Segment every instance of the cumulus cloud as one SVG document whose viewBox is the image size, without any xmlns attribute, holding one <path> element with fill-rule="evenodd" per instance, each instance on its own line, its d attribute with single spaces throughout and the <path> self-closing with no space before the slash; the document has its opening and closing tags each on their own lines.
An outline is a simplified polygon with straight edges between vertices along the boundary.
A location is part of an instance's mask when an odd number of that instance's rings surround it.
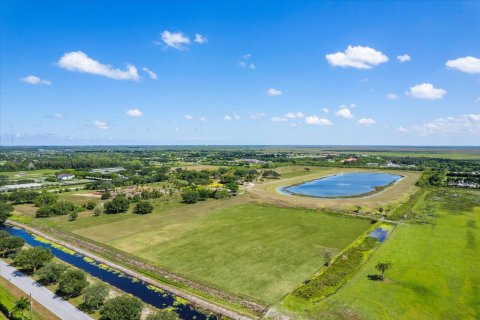
<svg viewBox="0 0 480 320">
<path fill-rule="evenodd" d="M 184 50 L 191 42 L 189 37 L 185 34 L 181 32 L 171 32 L 167 30 L 166 30 L 162 32 L 161 37 L 161 42 L 154 42 L 157 44 L 163 44 L 167 47 L 170 47 L 179 50 Z"/>
<path fill-rule="evenodd" d="M 480 134 L 480 114 L 460 114 L 460 115 L 441 118 L 436 119 L 430 122 L 414 127 L 414 130 L 420 133 L 425 134 L 431 134 L 433 135 L 438 134 L 442 135 L 457 134 Z"/>
<path fill-rule="evenodd" d="M 372 67 L 388 61 L 388 57 L 380 51 L 374 49 L 369 47 L 363 46 L 352 46 L 350 44 L 344 52 L 338 52 L 326 55 L 326 58 L 329 64 L 333 66 L 346 67 L 351 67 L 359 69 L 371 69 Z"/>
<path fill-rule="evenodd" d="M 263 118 L 267 115 L 263 112 L 255 112 L 257 113 L 252 113 L 249 115 L 250 119 L 254 120 L 258 120 Z"/>
<path fill-rule="evenodd" d="M 274 116 L 271 120 L 274 122 L 285 122 L 289 120 L 285 117 Z"/>
<path fill-rule="evenodd" d="M 290 112 L 286 114 L 285 113 L 285 117 L 291 119 L 300 118 L 304 118 L 304 114 L 301 112 Z"/>
<path fill-rule="evenodd" d="M 342 107 L 335 113 L 336 115 L 347 119 L 351 119 L 355 117 L 354 116 L 350 110 L 350 109 L 346 107 Z"/>
<path fill-rule="evenodd" d="M 133 117 L 142 117 L 144 115 L 142 111 L 141 111 L 137 108 L 132 108 L 134 109 L 129 109 L 126 113 L 128 116 Z"/>
<path fill-rule="evenodd" d="M 21 81 L 34 85 L 42 84 L 45 85 L 50 85 L 51 83 L 50 81 L 42 79 L 38 77 L 33 75 L 30 75 L 20 79 L 23 80 Z"/>
<path fill-rule="evenodd" d="M 95 120 L 94 122 L 94 126 L 99 129 L 103 130 L 107 130 L 109 129 L 109 125 L 108 127 L 107 123 L 101 121 Z"/>
<path fill-rule="evenodd" d="M 157 74 L 153 71 L 146 67 L 142 68 L 143 72 L 144 71 L 149 75 L 150 79 L 156 80 L 158 78 Z"/>
<path fill-rule="evenodd" d="M 242 68 L 250 69 L 252 70 L 256 68 L 255 64 L 251 63 L 243 62 L 245 61 L 241 61 L 237 64 Z"/>
<path fill-rule="evenodd" d="M 305 118 L 305 123 L 309 125 L 329 126 L 334 124 L 329 120 L 325 118 L 319 118 L 318 116 L 314 115 L 313 115 Z"/>
<path fill-rule="evenodd" d="M 225 115 L 224 118 L 225 121 L 231 121 L 232 119 L 233 118 L 229 115 Z"/>
<path fill-rule="evenodd" d="M 83 73 L 88 73 L 103 76 L 117 80 L 133 80 L 138 81 L 140 77 L 135 66 L 127 64 L 126 70 L 115 69 L 110 65 L 103 64 L 89 57 L 84 53 L 80 51 L 68 52 L 61 57 L 57 64 L 60 67 L 71 71 L 75 71 Z"/>
<path fill-rule="evenodd" d="M 364 126 L 370 126 L 376 123 L 376 121 L 374 119 L 370 118 L 362 118 L 358 120 L 357 124 Z"/>
<path fill-rule="evenodd" d="M 63 119 L 64 115 L 63 117 L 63 114 L 59 113 L 55 113 L 53 116 L 53 118 L 58 119 Z"/>
<path fill-rule="evenodd" d="M 398 61 L 403 62 L 401 63 L 406 62 L 411 60 L 411 59 L 410 55 L 406 54 L 402 54 L 404 55 L 399 55 L 396 57 Z"/>
<path fill-rule="evenodd" d="M 323 108 L 322 110 L 323 112 L 328 114 L 330 112 L 328 108 Z"/>
<path fill-rule="evenodd" d="M 387 99 L 391 100 L 395 100 L 399 98 L 397 94 L 391 93 L 390 93 L 386 95 Z"/>
<path fill-rule="evenodd" d="M 480 58 L 472 57 L 473 56 L 468 56 L 466 57 L 458 58 L 453 60 L 449 60 L 446 62 L 446 66 L 450 68 L 456 69 L 463 72 L 468 73 L 475 74 L 480 73 Z"/>
<path fill-rule="evenodd" d="M 422 83 L 424 84 L 420 84 L 410 87 L 408 91 L 406 91 L 406 94 L 414 98 L 423 99 L 427 99 L 432 100 L 444 98 L 442 97 L 447 94 L 447 91 L 443 89 L 437 88 L 435 88 L 432 84 L 428 83 Z"/>
<path fill-rule="evenodd" d="M 203 44 L 207 42 L 209 40 L 206 37 L 200 34 L 196 33 L 195 35 L 194 42 L 201 44 Z"/>
<path fill-rule="evenodd" d="M 283 92 L 280 90 L 274 88 L 270 88 L 266 90 L 266 94 L 269 96 L 277 96 L 282 95 Z"/>
<path fill-rule="evenodd" d="M 191 115 L 187 114 L 185 114 L 184 117 L 186 120 L 192 120 L 193 118 Z"/>
</svg>

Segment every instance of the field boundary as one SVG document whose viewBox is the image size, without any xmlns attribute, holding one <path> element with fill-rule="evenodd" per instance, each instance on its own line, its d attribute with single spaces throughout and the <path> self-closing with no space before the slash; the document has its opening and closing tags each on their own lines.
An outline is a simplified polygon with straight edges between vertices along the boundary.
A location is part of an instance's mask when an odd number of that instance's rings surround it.
<svg viewBox="0 0 480 320">
<path fill-rule="evenodd" d="M 93 259 L 106 265 L 138 279 L 146 283 L 160 288 L 187 300 L 194 305 L 226 317 L 237 320 L 245 320 L 258 318 L 251 315 L 247 315 L 221 306 L 212 302 L 206 300 L 194 295 L 183 291 L 175 287 L 152 279 L 138 272 L 129 269 L 123 266 L 108 260 L 100 256 L 90 253 L 90 252 L 72 245 L 64 241 L 59 240 L 36 229 L 14 221 L 8 220 L 8 224 L 25 230 L 31 233 L 63 246 L 89 258 Z M 253 311 L 262 313 L 266 310 L 265 306 L 251 302 L 244 301 L 243 307 L 251 306 Z M 175 276 L 175 275 L 162 271 L 168 275 L 163 275 L 167 277 Z M 80 240 L 74 239 L 78 242 Z M 94 244 L 88 243 L 92 246 Z M 117 258 L 118 254 L 115 255 Z"/>
</svg>

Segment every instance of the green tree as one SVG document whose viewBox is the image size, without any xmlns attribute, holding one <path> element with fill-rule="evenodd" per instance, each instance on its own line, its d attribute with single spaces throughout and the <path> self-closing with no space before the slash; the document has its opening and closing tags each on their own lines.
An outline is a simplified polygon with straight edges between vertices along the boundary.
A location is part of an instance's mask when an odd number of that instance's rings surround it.
<svg viewBox="0 0 480 320">
<path fill-rule="evenodd" d="M 108 286 L 102 283 L 97 283 L 99 284 L 94 284 L 87 287 L 82 293 L 83 297 L 83 302 L 82 307 L 86 308 L 87 310 L 92 311 L 99 309 L 102 304 L 103 304 L 109 293 L 109 290 Z"/>
<path fill-rule="evenodd" d="M 7 254 L 9 254 L 15 252 L 19 250 L 23 247 L 25 242 L 22 238 L 14 236 L 14 237 L 10 236 L 0 238 L 0 252 L 4 258 Z"/>
<path fill-rule="evenodd" d="M 69 215 L 69 220 L 71 221 L 75 221 L 78 217 L 78 213 L 76 211 L 72 211 Z"/>
<path fill-rule="evenodd" d="M 0 230 L 0 239 L 4 238 L 9 237 L 11 236 L 9 232 L 5 230 Z"/>
<path fill-rule="evenodd" d="M 162 309 L 158 311 L 158 312 L 150 314 L 144 319 L 147 320 L 175 320 L 179 319 L 179 318 L 178 314 L 174 311 L 170 309 Z"/>
<path fill-rule="evenodd" d="M 234 181 L 227 183 L 225 186 L 225 187 L 233 192 L 238 192 L 239 188 L 239 186 L 237 182 L 235 181 Z"/>
<path fill-rule="evenodd" d="M 87 210 L 91 210 L 95 208 L 96 204 L 96 203 L 92 201 L 89 201 L 85 203 L 84 206 Z"/>
<path fill-rule="evenodd" d="M 389 262 L 378 262 L 375 267 L 380 273 L 381 271 L 381 279 L 383 282 L 384 278 L 384 275 L 385 271 L 386 271 L 392 267 L 392 264 Z"/>
<path fill-rule="evenodd" d="M 34 204 L 36 207 L 40 207 L 48 205 L 52 205 L 56 203 L 58 198 L 59 197 L 55 194 L 51 192 L 44 191 L 38 195 L 35 199 Z"/>
<path fill-rule="evenodd" d="M 100 320 L 140 320 L 143 307 L 141 301 L 136 298 L 128 296 L 121 296 L 109 300 L 105 302 L 104 306 L 100 309 Z"/>
<path fill-rule="evenodd" d="M 182 195 L 183 202 L 190 204 L 196 203 L 199 199 L 199 195 L 198 191 L 192 189 L 188 189 L 188 190 L 183 191 L 181 197 Z"/>
<path fill-rule="evenodd" d="M 134 212 L 138 214 L 144 214 L 151 213 L 153 210 L 153 206 L 149 201 L 141 200 L 136 205 L 134 209 Z"/>
<path fill-rule="evenodd" d="M 202 201 L 207 200 L 209 198 L 210 194 L 210 190 L 207 189 L 202 187 L 203 188 L 198 188 L 197 192 L 198 192 L 199 197 L 198 199 Z"/>
<path fill-rule="evenodd" d="M 1 202 L 0 203 L 0 225 L 3 225 L 8 218 L 11 214 L 12 211 L 13 213 L 14 208 L 13 206 L 7 203 Z"/>
<path fill-rule="evenodd" d="M 88 282 L 86 278 L 85 272 L 77 269 L 71 269 L 73 270 L 68 270 L 61 274 L 58 283 L 58 293 L 68 298 L 73 297 L 80 295 L 83 289 L 88 286 Z"/>
<path fill-rule="evenodd" d="M 60 263 L 50 262 L 42 267 L 38 270 L 37 274 L 39 277 L 39 281 L 44 284 L 48 285 L 59 282 L 60 277 L 68 268 L 68 266 L 62 263 Z"/>
<path fill-rule="evenodd" d="M 30 301 L 28 297 L 21 297 L 21 298 L 15 301 L 14 304 L 13 310 L 12 310 L 14 313 L 19 312 L 21 313 L 21 319 L 23 320 L 24 318 L 24 311 L 28 309 L 30 305 Z"/>
<path fill-rule="evenodd" d="M 125 194 L 117 194 L 110 202 L 106 202 L 104 205 L 105 213 L 113 214 L 118 213 L 125 212 L 128 210 L 129 206 L 129 201 L 126 196 Z"/>
<path fill-rule="evenodd" d="M 101 200 L 105 200 L 110 198 L 111 197 L 111 193 L 109 191 L 105 191 L 103 192 L 102 192 L 101 196 Z"/>
<path fill-rule="evenodd" d="M 32 248 L 20 251 L 16 254 L 14 260 L 14 264 L 22 269 L 29 271 L 36 272 L 40 268 L 53 259 L 53 255 L 48 248 L 39 247 Z"/>
</svg>

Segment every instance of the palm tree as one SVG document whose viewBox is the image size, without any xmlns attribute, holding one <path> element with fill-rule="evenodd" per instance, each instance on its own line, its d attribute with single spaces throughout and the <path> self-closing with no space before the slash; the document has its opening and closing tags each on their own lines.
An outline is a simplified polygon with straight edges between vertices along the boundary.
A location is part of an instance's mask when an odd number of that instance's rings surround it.
<svg viewBox="0 0 480 320">
<path fill-rule="evenodd" d="M 28 297 L 21 297 L 21 298 L 15 301 L 14 306 L 12 310 L 14 312 L 20 311 L 22 316 L 22 320 L 24 319 L 24 311 L 28 309 L 30 305 L 30 301 Z"/>
</svg>

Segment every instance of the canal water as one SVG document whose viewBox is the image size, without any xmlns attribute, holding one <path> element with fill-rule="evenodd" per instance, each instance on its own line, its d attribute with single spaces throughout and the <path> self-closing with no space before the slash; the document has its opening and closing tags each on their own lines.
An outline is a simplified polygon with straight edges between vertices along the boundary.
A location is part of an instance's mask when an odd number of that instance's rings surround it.
<svg viewBox="0 0 480 320">
<path fill-rule="evenodd" d="M 114 271 L 101 263 L 94 261 L 79 254 L 68 251 L 37 238 L 33 235 L 22 229 L 14 227 L 5 226 L 0 228 L 0 230 L 7 230 L 11 235 L 21 237 L 28 244 L 32 246 L 39 246 L 47 248 L 51 251 L 54 256 L 88 273 L 117 288 L 138 298 L 144 302 L 158 308 L 174 307 L 181 319 L 209 320 L 218 319 L 216 315 L 207 315 L 197 310 L 190 304 L 186 303 L 182 300 L 176 299 L 174 294 L 158 289 L 118 271 Z"/>
</svg>

